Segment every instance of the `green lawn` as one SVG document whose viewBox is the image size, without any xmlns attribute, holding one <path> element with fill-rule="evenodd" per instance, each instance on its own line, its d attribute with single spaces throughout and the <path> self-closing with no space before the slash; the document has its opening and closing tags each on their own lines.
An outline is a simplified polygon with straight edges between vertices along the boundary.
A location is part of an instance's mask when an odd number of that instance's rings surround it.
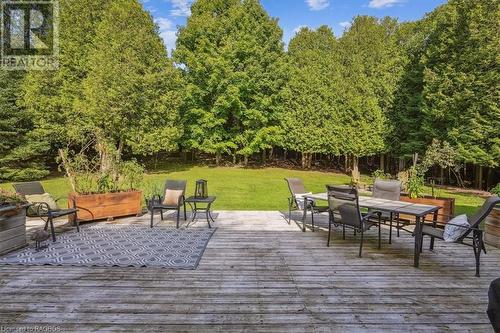
<svg viewBox="0 0 500 333">
<path fill-rule="evenodd" d="M 350 180 L 349 176 L 342 174 L 312 171 L 300 171 L 276 168 L 249 169 L 241 168 L 196 166 L 178 164 L 169 166 L 163 170 L 148 174 L 145 179 L 145 188 L 155 184 L 161 185 L 167 178 L 188 180 L 187 194 L 191 195 L 194 191 L 194 182 L 198 179 L 207 179 L 209 193 L 218 197 L 214 205 L 215 209 L 226 210 L 284 210 L 287 206 L 288 189 L 284 177 L 299 177 L 304 179 L 307 189 L 312 192 L 325 192 L 325 184 L 347 184 Z M 484 200 L 476 196 L 452 193 L 442 190 L 438 190 L 435 195 L 456 198 L 456 213 L 472 213 Z M 46 190 L 54 196 L 65 196 L 69 191 L 69 186 L 66 178 L 52 178 L 42 182 Z M 2 184 L 0 187 L 12 189 L 11 184 Z M 364 176 L 364 181 L 369 182 L 369 178 Z"/>
</svg>

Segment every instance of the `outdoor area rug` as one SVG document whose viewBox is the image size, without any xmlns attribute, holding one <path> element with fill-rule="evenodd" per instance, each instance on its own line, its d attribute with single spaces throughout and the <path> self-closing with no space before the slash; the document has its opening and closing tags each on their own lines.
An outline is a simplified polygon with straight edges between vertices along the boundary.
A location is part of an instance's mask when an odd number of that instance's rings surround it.
<svg viewBox="0 0 500 333">
<path fill-rule="evenodd" d="M 127 267 L 157 267 L 179 269 L 196 269 L 208 243 L 216 229 L 196 228 L 182 229 L 141 226 L 115 225 L 94 225 L 81 228 L 81 232 L 71 231 L 58 235 L 56 243 L 49 240 L 45 243 L 49 246 L 37 252 L 34 245 L 6 255 L 0 258 L 0 264 L 81 266 L 101 266 L 108 267 L 112 266 Z"/>
</svg>

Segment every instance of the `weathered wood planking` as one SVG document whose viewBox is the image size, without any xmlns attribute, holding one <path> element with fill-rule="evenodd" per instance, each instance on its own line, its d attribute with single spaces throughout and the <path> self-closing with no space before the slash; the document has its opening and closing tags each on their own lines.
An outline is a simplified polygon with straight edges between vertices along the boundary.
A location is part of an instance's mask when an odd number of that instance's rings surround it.
<svg viewBox="0 0 500 333">
<path fill-rule="evenodd" d="M 486 316 L 487 292 L 489 282 L 500 275 L 500 250 L 492 249 L 482 259 L 482 278 L 474 278 L 474 257 L 471 248 L 436 241 L 435 252 L 423 251 L 420 270 L 413 267 L 413 238 L 404 232 L 400 238 L 393 237 L 393 245 L 387 244 L 388 230 L 384 228 L 383 249 L 377 250 L 377 230 L 368 232 L 363 258 L 357 258 L 358 241 L 351 233 L 344 241 L 336 231 L 331 248 L 327 248 L 325 230 L 302 233 L 299 224 L 288 225 L 279 212 L 221 212 L 215 223 L 218 229 L 212 238 L 197 271 L 188 271 L 146 268 L 53 267 L 0 266 L 0 322 L 4 327 L 19 328 L 48 325 L 57 326 L 61 331 L 144 332 L 425 332 L 461 331 L 492 332 Z M 115 223 L 139 223 L 147 225 L 147 217 L 121 220 Z M 41 224 L 35 221 L 29 221 L 30 231 Z M 207 227 L 201 220 L 189 227 Z M 325 221 L 318 221 L 318 225 L 325 225 Z"/>
</svg>

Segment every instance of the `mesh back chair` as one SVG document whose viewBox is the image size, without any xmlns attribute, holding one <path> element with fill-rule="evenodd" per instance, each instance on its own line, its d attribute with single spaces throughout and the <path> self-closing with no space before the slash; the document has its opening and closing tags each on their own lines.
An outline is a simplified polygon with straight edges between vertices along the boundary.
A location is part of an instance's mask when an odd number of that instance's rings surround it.
<svg viewBox="0 0 500 333">
<path fill-rule="evenodd" d="M 359 251 L 359 257 L 361 257 L 364 237 L 364 232 L 371 228 L 373 226 L 378 224 L 378 247 L 381 248 L 381 226 L 380 219 L 378 223 L 373 221 L 372 218 L 376 216 L 380 217 L 380 213 L 374 212 L 363 214 L 360 209 L 358 192 L 356 188 L 349 186 L 333 186 L 327 185 L 328 200 L 329 208 L 329 228 L 327 246 L 330 246 L 332 226 L 342 226 L 343 230 L 343 239 L 345 239 L 345 232 L 346 228 L 354 229 L 355 233 L 359 232 L 361 235 Z"/>
<path fill-rule="evenodd" d="M 291 214 L 293 210 L 311 210 L 312 229 L 314 232 L 314 213 L 319 213 L 328 211 L 328 206 L 317 206 L 315 201 L 307 200 L 307 203 L 300 195 L 308 193 L 306 190 L 302 179 L 298 178 L 285 178 L 286 183 L 287 182 L 290 193 L 290 197 L 288 199 L 288 206 L 289 210 L 288 221 L 289 225 L 291 222 Z"/>
<path fill-rule="evenodd" d="M 176 223 L 176 227 L 179 228 L 179 224 L 180 214 L 181 208 L 183 208 L 184 216 L 184 220 L 187 220 L 186 211 L 185 195 L 187 180 L 166 180 L 164 188 L 163 195 L 155 195 L 150 201 L 150 206 L 151 218 L 150 225 L 152 229 L 153 227 L 154 211 L 159 210 L 160 212 L 162 222 L 164 220 L 163 211 L 166 210 L 167 211 L 172 210 L 177 212 Z M 176 203 L 169 204 L 165 204 L 165 195 L 168 190 L 181 191 L 181 195 L 177 198 Z"/>
<path fill-rule="evenodd" d="M 481 224 L 491 212 L 496 205 L 500 205 L 500 197 L 496 196 L 491 196 L 486 200 L 482 206 L 472 217 L 468 218 L 469 227 L 467 227 L 460 225 L 454 225 L 465 229 L 464 234 L 454 243 L 458 243 L 473 247 L 476 263 L 476 276 L 480 277 L 480 256 L 482 251 L 486 252 L 485 246 L 483 240 L 483 230 L 479 228 Z M 443 240 L 444 238 L 444 230 L 442 226 L 439 226 L 438 222 L 433 221 L 432 223 L 426 223 L 422 226 L 420 244 L 422 244 L 424 235 L 431 237 L 430 250 L 433 250 L 435 238 Z M 448 224 L 454 224 L 448 222 Z"/>
<path fill-rule="evenodd" d="M 401 181 L 395 180 L 386 180 L 376 179 L 373 186 L 373 192 L 372 197 L 376 198 L 396 201 L 400 201 L 401 187 Z M 392 242 L 392 232 L 394 216 L 396 218 L 398 237 L 399 235 L 399 214 L 394 215 L 392 212 L 381 212 L 381 219 L 385 222 L 383 223 L 389 222 L 390 227 L 389 240 L 389 244 L 393 243 Z"/>
<path fill-rule="evenodd" d="M 53 243 L 56 239 L 54 224 L 54 219 L 66 216 L 73 216 L 72 220 L 79 233 L 80 230 L 77 215 L 78 209 L 82 209 L 80 207 L 76 207 L 75 203 L 72 204 L 72 208 L 64 209 L 52 209 L 47 202 L 30 202 L 31 206 L 29 209 L 29 215 L 32 216 L 41 218 L 45 223 L 44 230 L 48 230 L 49 226 L 50 226 Z M 29 195 L 41 195 L 47 193 L 40 182 L 26 182 L 24 183 L 17 183 L 12 185 L 17 193 L 24 196 Z M 56 202 L 62 199 L 70 199 L 66 197 L 60 197 L 55 199 Z"/>
</svg>

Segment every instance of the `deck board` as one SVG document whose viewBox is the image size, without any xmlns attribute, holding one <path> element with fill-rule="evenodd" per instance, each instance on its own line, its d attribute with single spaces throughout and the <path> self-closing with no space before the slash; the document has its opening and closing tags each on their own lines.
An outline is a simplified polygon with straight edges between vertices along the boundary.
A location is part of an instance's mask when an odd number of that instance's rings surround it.
<svg viewBox="0 0 500 333">
<path fill-rule="evenodd" d="M 59 331 L 146 332 L 429 332 L 492 332 L 486 314 L 488 285 L 492 280 L 500 276 L 500 250 L 488 246 L 488 254 L 482 257 L 482 278 L 474 278 L 474 257 L 471 248 L 437 241 L 434 253 L 424 249 L 419 270 L 413 267 L 413 238 L 405 233 L 387 245 L 388 229 L 383 229 L 383 249 L 377 250 L 376 230 L 367 233 L 363 258 L 357 258 L 358 242 L 352 234 L 344 241 L 336 231 L 331 248 L 326 247 L 326 232 L 322 230 L 303 233 L 295 222 L 289 226 L 279 212 L 219 212 L 215 224 L 218 228 L 211 240 L 197 270 L 190 271 L 155 268 L 128 268 L 29 266 L 0 266 L 0 327 L 12 329 L 39 326 L 56 327 Z M 113 223 L 148 224 L 148 217 L 119 220 Z M 39 226 L 37 221 L 29 221 L 30 231 Z M 207 227 L 201 220 L 190 227 Z M 317 221 L 322 226 L 326 221 Z M 166 225 L 174 222 L 161 222 Z"/>
</svg>

